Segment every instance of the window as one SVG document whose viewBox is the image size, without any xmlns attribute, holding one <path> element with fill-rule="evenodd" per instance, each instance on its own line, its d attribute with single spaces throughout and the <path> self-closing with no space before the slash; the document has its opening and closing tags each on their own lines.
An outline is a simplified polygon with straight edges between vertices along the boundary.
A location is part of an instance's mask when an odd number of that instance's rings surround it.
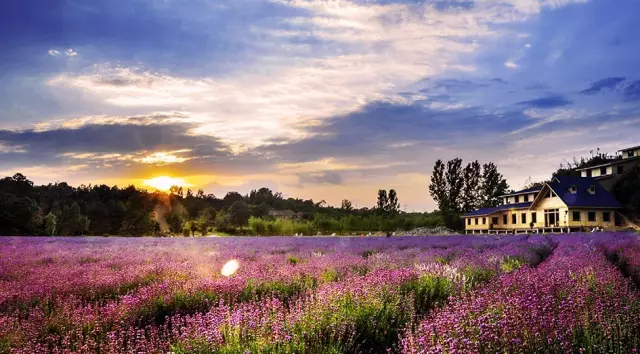
<svg viewBox="0 0 640 354">
<path fill-rule="evenodd" d="M 589 211 L 588 214 L 588 221 L 591 222 L 595 222 L 596 220 L 596 212 L 594 211 Z"/>
<path fill-rule="evenodd" d="M 594 195 L 596 191 L 595 186 L 590 186 L 587 190 L 588 193 Z"/>
<path fill-rule="evenodd" d="M 467 220 L 467 225 L 471 225 L 471 220 L 469 217 Z"/>
<path fill-rule="evenodd" d="M 531 222 L 535 224 L 536 222 L 537 224 L 537 216 L 536 212 L 532 212 L 531 214 L 531 218 L 532 218 Z"/>
<path fill-rule="evenodd" d="M 506 225 L 508 224 L 508 218 L 506 214 L 504 214 L 503 217 L 503 224 Z"/>
<path fill-rule="evenodd" d="M 600 170 L 600 175 L 606 175 L 607 173 L 607 168 L 605 167 L 601 167 Z"/>
<path fill-rule="evenodd" d="M 485 225 L 486 225 L 486 217 L 483 217 L 482 220 L 482 224 Z"/>
<path fill-rule="evenodd" d="M 524 202 L 528 202 L 529 200 L 529 196 L 530 195 L 526 194 L 524 196 Z"/>
<path fill-rule="evenodd" d="M 574 185 L 573 185 L 569 187 L 569 192 L 573 194 L 576 194 L 577 192 L 577 187 Z"/>
<path fill-rule="evenodd" d="M 579 222 L 581 219 L 581 212 L 579 211 L 573 211 L 572 214 L 572 221 L 574 221 Z"/>
<path fill-rule="evenodd" d="M 517 224 L 517 216 L 516 214 L 512 214 L 512 224 Z"/>
<path fill-rule="evenodd" d="M 519 203 L 519 196 L 515 196 L 514 199 L 515 197 L 515 203 Z"/>
<path fill-rule="evenodd" d="M 623 174 L 624 172 L 624 166 L 622 165 L 618 165 L 617 168 L 617 174 Z"/>
<path fill-rule="evenodd" d="M 495 225 L 499 223 L 499 218 L 497 217 L 492 217 L 491 223 Z"/>
<path fill-rule="evenodd" d="M 627 157 L 632 157 L 634 156 L 634 152 L 632 150 L 627 152 Z"/>
<path fill-rule="evenodd" d="M 526 224 L 526 213 L 522 213 L 521 216 L 521 223 Z"/>
<path fill-rule="evenodd" d="M 592 170 L 587 170 L 587 177 L 592 177 Z"/>
<path fill-rule="evenodd" d="M 478 218 L 475 218 L 475 225 L 478 225 L 478 220 L 479 222 Z"/>
<path fill-rule="evenodd" d="M 603 212 L 603 222 L 609 222 L 611 221 L 611 217 L 610 212 Z"/>
<path fill-rule="evenodd" d="M 508 203 L 508 198 L 504 198 L 504 203 L 505 205 L 510 203 Z"/>
</svg>

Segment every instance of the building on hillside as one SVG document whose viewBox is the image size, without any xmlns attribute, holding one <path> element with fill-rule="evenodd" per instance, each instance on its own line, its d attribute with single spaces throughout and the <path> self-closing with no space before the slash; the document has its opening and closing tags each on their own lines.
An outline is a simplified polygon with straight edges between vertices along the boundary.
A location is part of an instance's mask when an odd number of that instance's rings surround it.
<svg viewBox="0 0 640 354">
<path fill-rule="evenodd" d="M 554 177 L 552 181 L 541 186 L 507 194 L 503 196 L 503 204 L 494 208 L 480 209 L 463 215 L 466 233 L 504 233 L 560 231 L 575 231 L 597 227 L 612 228 L 624 226 L 624 220 L 618 211 L 623 207 L 594 177 L 566 177 Z"/>
<path fill-rule="evenodd" d="M 271 217 L 276 218 L 291 219 L 293 220 L 302 219 L 304 215 L 304 213 L 300 212 L 295 212 L 291 210 L 277 210 L 273 209 L 269 211 L 268 215 Z"/>
<path fill-rule="evenodd" d="M 631 148 L 623 149 L 618 151 L 620 158 L 609 162 L 605 164 L 576 169 L 576 172 L 580 172 L 581 177 L 594 177 L 606 190 L 611 191 L 617 182 L 624 173 L 634 168 L 640 161 L 640 146 L 630 147 Z"/>
<path fill-rule="evenodd" d="M 640 145 L 638 146 L 636 146 L 624 149 L 617 151 L 621 153 L 623 158 L 640 157 Z"/>
</svg>

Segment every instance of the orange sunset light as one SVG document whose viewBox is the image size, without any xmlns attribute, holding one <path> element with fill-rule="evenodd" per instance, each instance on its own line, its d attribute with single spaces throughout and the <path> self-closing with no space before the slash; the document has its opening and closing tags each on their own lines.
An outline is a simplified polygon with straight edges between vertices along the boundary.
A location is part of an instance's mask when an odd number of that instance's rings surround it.
<svg viewBox="0 0 640 354">
<path fill-rule="evenodd" d="M 165 176 L 160 176 L 144 180 L 143 185 L 151 187 L 161 191 L 168 191 L 172 186 L 185 187 L 191 186 L 182 178 L 171 177 Z"/>
</svg>

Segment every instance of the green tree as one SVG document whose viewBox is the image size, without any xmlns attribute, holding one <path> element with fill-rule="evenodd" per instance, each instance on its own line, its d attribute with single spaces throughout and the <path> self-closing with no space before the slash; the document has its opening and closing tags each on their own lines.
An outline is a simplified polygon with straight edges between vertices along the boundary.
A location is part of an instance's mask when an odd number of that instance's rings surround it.
<svg viewBox="0 0 640 354">
<path fill-rule="evenodd" d="M 341 209 L 348 212 L 353 210 L 352 202 L 347 199 L 343 199 L 341 203 Z"/>
<path fill-rule="evenodd" d="M 386 212 L 390 215 L 394 215 L 398 213 L 400 211 L 400 207 L 397 194 L 395 190 L 396 189 L 390 189 L 388 195 L 387 203 L 385 207 Z"/>
<path fill-rule="evenodd" d="M 488 207 L 495 207 L 500 205 L 501 199 L 500 197 L 506 193 L 509 188 L 509 186 L 506 180 L 501 173 L 499 173 L 496 165 L 492 162 L 483 165 L 482 177 L 482 181 L 480 189 L 481 193 L 481 201 L 482 199 L 481 207 L 487 208 Z"/>
<path fill-rule="evenodd" d="M 198 231 L 198 223 L 194 220 L 189 220 L 185 223 L 184 228 L 184 234 L 187 236 L 195 236 L 196 231 Z"/>
<path fill-rule="evenodd" d="M 613 189 L 614 194 L 619 201 L 629 211 L 636 216 L 640 216 L 640 162 L 632 169 L 628 170 L 616 184 Z"/>
<path fill-rule="evenodd" d="M 251 212 L 249 207 L 243 200 L 238 200 L 231 205 L 229 209 L 229 220 L 232 225 L 240 227 L 248 224 L 249 217 L 251 216 Z"/>
<path fill-rule="evenodd" d="M 441 159 L 436 161 L 431 177 L 431 182 L 429 186 L 430 195 L 438 205 L 438 209 L 441 211 L 445 211 L 449 209 L 450 202 L 449 200 L 448 193 L 447 182 L 445 178 L 445 165 Z"/>
<path fill-rule="evenodd" d="M 201 211 L 198 218 L 197 223 L 197 229 L 201 232 L 202 236 L 206 236 L 208 229 L 214 225 L 217 213 L 214 208 L 208 208 Z"/>
<path fill-rule="evenodd" d="M 378 195 L 376 209 L 379 214 L 384 214 L 386 210 L 388 203 L 388 199 L 386 190 L 378 190 Z"/>
<path fill-rule="evenodd" d="M 469 212 L 478 208 L 481 204 L 481 196 L 480 185 L 482 176 L 480 163 L 477 160 L 466 165 L 463 173 L 464 175 L 463 179 L 464 181 L 462 197 L 462 203 L 461 212 Z"/>
<path fill-rule="evenodd" d="M 56 233 L 57 222 L 57 218 L 55 214 L 54 214 L 50 212 L 45 216 L 44 221 L 44 227 L 46 235 L 50 236 L 54 236 Z"/>
<path fill-rule="evenodd" d="M 0 234 L 5 235 L 32 235 L 36 233 L 37 226 L 41 223 L 40 216 L 40 210 L 37 204 L 33 199 L 26 197 L 17 197 L 12 194 L 4 193 L 0 193 Z"/>
<path fill-rule="evenodd" d="M 447 169 L 445 173 L 445 179 L 447 183 L 447 191 L 449 203 L 447 211 L 458 213 L 461 211 L 462 201 L 461 194 L 462 196 L 462 189 L 464 185 L 464 177 L 462 173 L 462 161 L 460 158 L 456 158 L 447 162 Z"/>
<path fill-rule="evenodd" d="M 268 216 L 271 209 L 271 207 L 266 202 L 262 202 L 258 205 L 253 207 L 251 213 L 254 216 L 258 218 L 264 218 Z"/>
</svg>

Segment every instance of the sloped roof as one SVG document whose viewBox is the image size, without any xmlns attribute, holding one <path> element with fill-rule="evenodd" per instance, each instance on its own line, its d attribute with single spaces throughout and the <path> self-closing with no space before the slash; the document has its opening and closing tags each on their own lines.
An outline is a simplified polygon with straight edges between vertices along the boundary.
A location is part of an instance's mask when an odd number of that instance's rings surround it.
<svg viewBox="0 0 640 354">
<path fill-rule="evenodd" d="M 634 150 L 640 148 L 640 145 L 632 147 L 631 147 L 619 150 L 617 151 L 621 151 L 623 152 L 631 150 Z"/>
<path fill-rule="evenodd" d="M 542 186 L 536 186 L 538 187 L 533 187 L 517 191 L 502 195 L 502 197 L 511 196 L 517 195 L 524 194 L 532 193 L 540 191 L 542 188 Z"/>
<path fill-rule="evenodd" d="M 586 167 L 576 169 L 574 170 L 579 172 L 579 171 L 596 169 L 598 168 L 610 166 L 629 162 L 637 159 L 637 157 L 629 157 L 625 158 L 622 158 L 614 160 L 612 160 L 609 162 L 603 164 Z"/>
<path fill-rule="evenodd" d="M 464 214 L 463 217 L 485 216 L 501 211 L 508 210 L 523 209 L 527 209 L 531 206 L 532 202 L 522 202 L 524 203 L 508 204 L 502 205 L 492 208 L 486 208 L 480 209 Z"/>
<path fill-rule="evenodd" d="M 610 208 L 622 208 L 621 204 L 606 190 L 598 183 L 596 179 L 588 177 L 576 177 L 565 176 L 558 177 L 549 185 L 568 207 L 587 207 Z M 568 189 L 574 184 L 577 189 L 577 193 L 573 194 Z M 588 193 L 587 189 L 592 186 L 595 187 L 595 194 Z"/>
</svg>

